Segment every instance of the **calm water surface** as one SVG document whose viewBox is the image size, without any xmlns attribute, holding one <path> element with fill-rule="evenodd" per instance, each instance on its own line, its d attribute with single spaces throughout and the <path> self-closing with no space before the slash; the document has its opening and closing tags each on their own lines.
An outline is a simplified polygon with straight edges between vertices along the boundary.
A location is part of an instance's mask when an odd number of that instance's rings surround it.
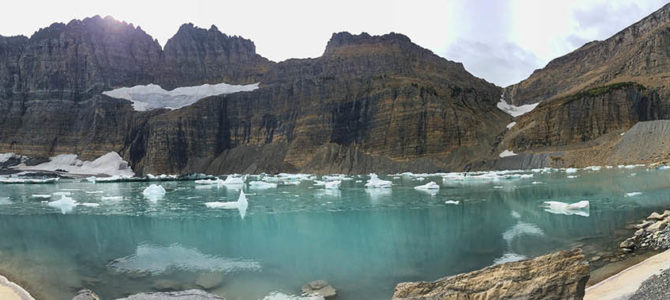
<svg viewBox="0 0 670 300">
<path fill-rule="evenodd" d="M 525 172 L 524 177 L 461 181 L 428 175 L 422 182 L 415 176 L 380 176 L 394 182 L 391 190 L 367 190 L 364 186 L 368 176 L 351 176 L 338 190 L 328 191 L 306 179 L 298 185 L 262 190 L 244 188 L 249 204 L 244 219 L 237 210 L 208 209 L 204 203 L 214 201 L 236 201 L 239 189 L 197 186 L 193 181 L 158 182 L 168 191 L 164 198 L 154 203 L 141 194 L 150 182 L 94 183 L 64 179 L 56 184 L 0 184 L 0 272 L 19 282 L 39 299 L 70 299 L 80 288 L 91 288 L 105 300 L 154 290 L 195 288 L 199 276 L 221 277 L 221 284 L 208 290 L 229 299 L 261 299 L 273 293 L 299 294 L 301 284 L 322 278 L 338 289 L 340 299 L 389 299 L 397 282 L 435 279 L 448 275 L 475 270 L 495 263 L 536 256 L 557 250 L 583 245 L 588 253 L 615 249 L 617 239 L 631 233 L 621 230 L 625 225 L 659 209 L 670 206 L 670 171 L 641 168 L 616 168 L 578 171 Z M 549 213 L 541 207 L 544 201 L 576 202 L 584 200 L 591 202 L 586 216 Z M 47 203 L 61 198 L 60 193 L 65 193 L 80 204 L 67 213 Z M 442 188 L 434 195 L 412 188 L 430 181 L 436 181 Z"/>
</svg>

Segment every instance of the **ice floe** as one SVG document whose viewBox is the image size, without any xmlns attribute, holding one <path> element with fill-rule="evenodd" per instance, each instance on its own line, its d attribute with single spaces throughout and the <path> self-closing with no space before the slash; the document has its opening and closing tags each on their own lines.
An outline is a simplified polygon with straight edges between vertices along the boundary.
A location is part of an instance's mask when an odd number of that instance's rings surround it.
<svg viewBox="0 0 670 300">
<path fill-rule="evenodd" d="M 270 189 L 277 188 L 277 183 L 268 182 L 262 181 L 252 181 L 250 182 L 249 183 L 249 188 L 252 189 Z"/>
<path fill-rule="evenodd" d="M 630 193 L 626 193 L 625 196 L 628 197 L 633 197 L 638 196 L 642 194 L 642 192 L 628 192 Z"/>
<path fill-rule="evenodd" d="M 424 191 L 431 190 L 439 190 L 440 188 L 440 186 L 436 183 L 433 181 L 431 181 L 426 184 L 414 187 L 415 190 L 420 190 Z"/>
<path fill-rule="evenodd" d="M 31 197 L 34 198 L 49 199 L 53 196 L 50 194 L 32 194 Z"/>
<path fill-rule="evenodd" d="M 176 109 L 191 105 L 201 99 L 206 97 L 246 91 L 252 91 L 258 89 L 259 83 L 244 85 L 231 85 L 226 83 L 212 84 L 206 84 L 195 86 L 181 87 L 168 91 L 156 84 L 140 85 L 129 87 L 120 88 L 103 92 L 104 95 L 115 98 L 128 100 L 132 102 L 133 108 L 137 111 L 145 111 L 163 108 L 172 109 Z"/>
<path fill-rule="evenodd" d="M 61 194 L 61 199 L 49 202 L 48 201 L 48 206 L 56 208 L 62 210 L 60 211 L 64 214 L 71 212 L 78 204 L 74 199 L 63 194 L 62 196 Z"/>
<path fill-rule="evenodd" d="M 576 173 L 578 169 L 574 168 L 567 168 L 565 169 L 565 173 L 571 174 L 569 173 Z"/>
<path fill-rule="evenodd" d="M 545 201 L 541 207 L 546 211 L 553 214 L 574 215 L 582 216 L 587 217 L 590 215 L 589 208 L 590 210 L 590 202 L 585 200 L 570 204 L 566 203 L 557 201 Z"/>
<path fill-rule="evenodd" d="M 383 180 L 379 179 L 379 178 L 376 174 L 372 173 L 369 176 L 371 177 L 365 185 L 368 188 L 390 188 L 392 187 L 392 183 L 391 181 Z"/>
<path fill-rule="evenodd" d="M 333 181 L 325 182 L 324 187 L 326 189 L 339 189 L 340 185 L 341 185 L 341 181 L 339 180 L 335 181 Z"/>
<path fill-rule="evenodd" d="M 54 172 L 58 170 L 63 170 L 70 174 L 83 175 L 97 175 L 101 174 L 111 176 L 120 176 L 133 177 L 134 173 L 126 161 L 121 158 L 117 152 L 110 152 L 92 161 L 85 161 L 79 160 L 77 154 L 63 154 L 51 157 L 49 162 L 44 163 L 33 166 L 28 166 L 23 163 L 13 168 L 20 170 L 29 171 L 50 171 Z"/>
<path fill-rule="evenodd" d="M 151 184 L 151 185 L 143 190 L 143 193 L 144 197 L 153 202 L 155 202 L 161 199 L 165 196 L 166 192 L 166 191 L 161 185 Z"/>
<path fill-rule="evenodd" d="M 102 196 L 101 199 L 101 201 L 108 202 L 116 202 L 121 201 L 123 200 L 123 196 Z"/>
<path fill-rule="evenodd" d="M 143 244 L 138 246 L 134 254 L 113 260 L 107 267 L 118 272 L 145 272 L 154 275 L 162 274 L 170 270 L 195 271 L 227 272 L 244 271 L 257 271 L 261 270 L 261 264 L 253 260 L 227 258 L 205 254 L 196 249 L 191 248 L 187 248 L 178 244 L 173 244 L 165 247 L 152 245 L 147 245 Z"/>
<path fill-rule="evenodd" d="M 86 202 L 84 203 L 79 204 L 82 206 L 89 207 L 93 208 L 101 206 L 99 205 L 101 204 L 97 203 Z"/>
<path fill-rule="evenodd" d="M 12 202 L 10 198 L 8 197 L 0 197 L 0 205 L 7 205 L 12 204 Z"/>
<path fill-rule="evenodd" d="M 454 200 L 447 200 L 443 202 L 446 204 L 455 205 L 459 205 L 460 203 L 460 201 Z"/>
<path fill-rule="evenodd" d="M 205 205 L 209 208 L 233 209 L 238 209 L 239 212 L 242 219 L 245 217 L 248 206 L 248 202 L 246 196 L 243 191 L 241 191 L 237 201 L 229 202 L 206 202 Z"/>
<path fill-rule="evenodd" d="M 497 106 L 497 108 L 512 116 L 513 117 L 517 117 L 529 112 L 536 108 L 539 103 L 517 106 L 509 104 L 501 98 L 499 103 L 498 101 Z"/>
</svg>

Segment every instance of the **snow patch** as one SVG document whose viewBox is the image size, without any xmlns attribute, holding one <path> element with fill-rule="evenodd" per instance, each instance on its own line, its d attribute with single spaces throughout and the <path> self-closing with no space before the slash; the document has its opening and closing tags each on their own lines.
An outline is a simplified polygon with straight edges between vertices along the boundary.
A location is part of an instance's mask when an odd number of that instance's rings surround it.
<svg viewBox="0 0 670 300">
<path fill-rule="evenodd" d="M 518 155 L 512 151 L 508 150 L 505 150 L 499 154 L 499 157 L 501 158 L 515 156 Z"/>
<path fill-rule="evenodd" d="M 127 162 L 122 159 L 118 153 L 114 152 L 110 152 L 92 161 L 81 161 L 76 154 L 63 154 L 51 157 L 49 162 L 33 166 L 27 166 L 24 164 L 17 166 L 16 169 L 27 171 L 50 171 L 63 170 L 71 174 L 84 175 L 96 175 L 100 174 L 112 176 L 131 177 L 135 174 L 129 166 Z"/>
<path fill-rule="evenodd" d="M 501 97 L 500 102 L 497 103 L 497 108 L 512 116 L 513 117 L 517 117 L 529 112 L 536 108 L 539 103 L 517 106 L 506 103 Z"/>
<path fill-rule="evenodd" d="M 516 125 L 516 122 L 512 122 L 507 125 L 506 126 L 507 129 L 510 129 Z"/>
<path fill-rule="evenodd" d="M 145 111 L 163 108 L 172 109 L 178 109 L 192 104 L 206 97 L 248 91 L 252 91 L 258 89 L 259 83 L 244 85 L 232 85 L 225 83 L 213 84 L 215 85 L 205 84 L 197 86 L 180 87 L 170 91 L 165 90 L 156 84 L 142 85 L 120 88 L 103 92 L 103 94 L 110 97 L 128 100 L 132 102 L 133 108 L 137 111 Z"/>
</svg>

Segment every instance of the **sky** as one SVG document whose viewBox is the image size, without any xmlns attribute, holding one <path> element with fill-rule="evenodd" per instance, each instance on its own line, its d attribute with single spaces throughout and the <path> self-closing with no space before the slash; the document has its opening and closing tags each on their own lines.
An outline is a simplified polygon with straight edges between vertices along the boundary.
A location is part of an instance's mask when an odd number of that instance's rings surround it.
<svg viewBox="0 0 670 300">
<path fill-rule="evenodd" d="M 468 71 L 500 86 L 514 84 L 528 77 L 534 69 L 542 68 L 552 59 L 568 53 L 589 41 L 602 40 L 641 19 L 666 4 L 668 0 L 400 0 L 346 0 L 330 1 L 308 0 L 250 0 L 246 1 L 184 0 L 180 1 L 130 0 L 101 1 L 97 0 L 74 0 L 44 1 L 23 0 L 7 3 L 0 12 L 0 35 L 30 35 L 37 30 L 54 22 L 63 22 L 97 15 L 110 16 L 139 26 L 163 45 L 184 22 L 208 29 L 213 24 L 226 34 L 243 36 L 254 41 L 258 53 L 274 61 L 280 61 L 290 58 L 319 57 L 333 32 L 347 31 L 354 33 L 382 34 L 396 32 L 407 35 L 414 42 L 449 60 L 462 62 Z"/>
</svg>

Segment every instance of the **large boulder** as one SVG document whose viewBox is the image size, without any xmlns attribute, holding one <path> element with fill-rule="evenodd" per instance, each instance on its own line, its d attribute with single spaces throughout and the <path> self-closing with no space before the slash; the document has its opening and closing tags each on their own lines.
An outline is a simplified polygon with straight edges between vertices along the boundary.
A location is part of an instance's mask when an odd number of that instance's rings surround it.
<svg viewBox="0 0 670 300">
<path fill-rule="evenodd" d="M 585 287 L 589 277 L 589 266 L 580 248 L 567 251 L 562 251 L 527 260 L 497 265 L 471 272 L 443 278 L 433 282 L 408 282 L 400 283 L 396 286 L 393 299 L 555 299 L 582 299 L 585 292 Z"/>
</svg>

